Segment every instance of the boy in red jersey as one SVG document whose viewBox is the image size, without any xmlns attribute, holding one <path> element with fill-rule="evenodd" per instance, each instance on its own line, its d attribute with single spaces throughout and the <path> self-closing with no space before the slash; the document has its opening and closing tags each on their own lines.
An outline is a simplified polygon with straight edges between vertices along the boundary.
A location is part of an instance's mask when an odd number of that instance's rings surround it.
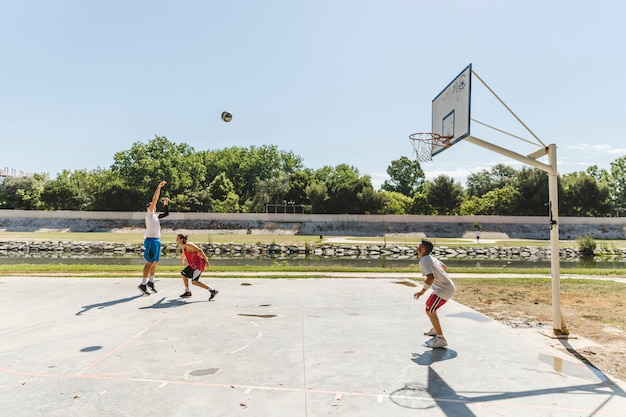
<svg viewBox="0 0 626 417">
<path fill-rule="evenodd" d="M 178 234 L 176 240 L 177 244 L 182 248 L 181 266 L 185 264 L 185 260 L 187 261 L 187 265 L 181 272 L 185 287 L 185 292 L 179 296 L 182 298 L 192 297 L 189 286 L 189 280 L 191 279 L 192 284 L 208 290 L 210 293 L 209 302 L 217 295 L 218 290 L 212 288 L 199 281 L 200 276 L 207 266 L 211 266 L 203 250 L 195 244 L 188 241 L 188 235 L 184 234 Z"/>
</svg>

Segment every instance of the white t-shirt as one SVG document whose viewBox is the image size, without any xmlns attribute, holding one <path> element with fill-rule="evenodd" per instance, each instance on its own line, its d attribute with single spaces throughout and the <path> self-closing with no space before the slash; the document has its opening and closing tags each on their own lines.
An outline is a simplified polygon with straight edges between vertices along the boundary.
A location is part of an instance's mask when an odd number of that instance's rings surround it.
<svg viewBox="0 0 626 417">
<path fill-rule="evenodd" d="M 456 289 L 456 288 L 452 280 L 443 268 L 441 261 L 430 255 L 426 255 L 420 259 L 419 266 L 424 277 L 431 273 L 434 275 L 434 279 L 431 285 L 431 289 L 436 295 L 445 300 L 451 299 Z"/>
<path fill-rule="evenodd" d="M 161 230 L 160 221 L 156 212 L 146 211 L 145 219 L 146 229 L 145 238 L 160 238 Z"/>
</svg>

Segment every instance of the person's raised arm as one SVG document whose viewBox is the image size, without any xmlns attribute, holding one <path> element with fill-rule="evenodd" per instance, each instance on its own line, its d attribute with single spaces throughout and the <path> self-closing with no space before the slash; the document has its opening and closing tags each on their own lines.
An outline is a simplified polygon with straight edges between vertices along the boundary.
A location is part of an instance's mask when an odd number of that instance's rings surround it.
<svg viewBox="0 0 626 417">
<path fill-rule="evenodd" d="M 152 212 L 156 212 L 156 208 L 157 204 L 160 194 L 161 188 L 163 187 L 168 183 L 165 181 L 161 181 L 157 187 L 153 195 L 152 200 L 149 206 L 148 210 Z"/>
</svg>

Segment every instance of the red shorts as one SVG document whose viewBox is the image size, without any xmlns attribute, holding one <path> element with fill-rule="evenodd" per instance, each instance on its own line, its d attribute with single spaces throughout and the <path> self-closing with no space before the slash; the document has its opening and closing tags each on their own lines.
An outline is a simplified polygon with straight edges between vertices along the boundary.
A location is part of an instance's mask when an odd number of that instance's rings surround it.
<svg viewBox="0 0 626 417">
<path fill-rule="evenodd" d="M 433 313 L 437 311 L 437 310 L 447 302 L 447 300 L 441 298 L 432 292 L 425 304 L 426 310 L 428 312 Z"/>
</svg>

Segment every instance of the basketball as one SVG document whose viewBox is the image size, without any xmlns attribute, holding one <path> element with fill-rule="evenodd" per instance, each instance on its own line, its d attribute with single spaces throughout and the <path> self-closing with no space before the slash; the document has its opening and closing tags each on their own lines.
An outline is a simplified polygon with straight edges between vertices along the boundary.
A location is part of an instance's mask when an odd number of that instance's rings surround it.
<svg viewBox="0 0 626 417">
<path fill-rule="evenodd" d="M 232 115 L 230 112 L 226 111 L 223 111 L 221 115 L 221 119 L 225 122 L 230 122 L 232 119 Z"/>
</svg>

